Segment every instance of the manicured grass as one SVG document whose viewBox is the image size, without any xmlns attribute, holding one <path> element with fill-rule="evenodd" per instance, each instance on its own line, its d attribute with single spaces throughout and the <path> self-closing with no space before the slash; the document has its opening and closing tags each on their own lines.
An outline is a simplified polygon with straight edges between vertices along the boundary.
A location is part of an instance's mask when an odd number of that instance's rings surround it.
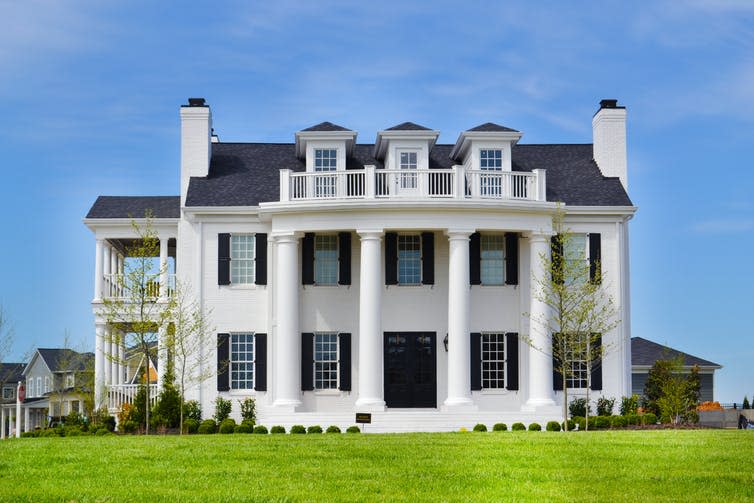
<svg viewBox="0 0 754 503">
<path fill-rule="evenodd" d="M 14 439 L 0 442 L 0 501 L 428 501 L 741 501 L 754 499 L 754 433 L 746 431 L 689 430 L 685 431 L 616 431 L 580 433 L 520 432 L 378 435 L 218 435 L 179 437 L 94 437 Z"/>
</svg>

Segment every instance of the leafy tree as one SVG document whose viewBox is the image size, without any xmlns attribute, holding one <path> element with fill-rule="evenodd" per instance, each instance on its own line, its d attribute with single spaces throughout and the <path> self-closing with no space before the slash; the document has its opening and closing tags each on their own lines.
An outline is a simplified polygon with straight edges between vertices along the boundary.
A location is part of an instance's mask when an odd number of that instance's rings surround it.
<svg viewBox="0 0 754 503">
<path fill-rule="evenodd" d="M 179 425 L 182 414 L 182 398 L 175 386 L 174 381 L 174 373 L 172 364 L 168 362 L 168 366 L 163 377 L 163 384 L 154 411 L 155 424 L 170 427 L 175 427 Z"/>
<path fill-rule="evenodd" d="M 655 361 L 652 367 L 648 373 L 647 380 L 645 384 L 643 396 L 643 407 L 657 416 L 661 415 L 657 401 L 662 397 L 663 393 L 662 387 L 672 376 L 673 370 L 679 365 L 671 359 L 660 359 Z"/>
<path fill-rule="evenodd" d="M 679 356 L 675 359 L 657 360 L 649 372 L 644 392 L 645 398 L 645 408 L 657 415 L 664 421 L 671 422 L 676 425 L 684 421 L 694 420 L 695 409 L 699 401 L 700 382 L 697 367 L 692 368 L 691 372 L 687 375 L 682 372 L 683 366 L 683 357 Z"/>
<path fill-rule="evenodd" d="M 588 404 L 592 372 L 601 362 L 610 345 L 600 343 L 602 334 L 606 334 L 618 326 L 617 311 L 613 299 L 606 291 L 599 261 L 593 275 L 589 262 L 585 259 L 582 245 L 577 236 L 565 225 L 563 212 L 558 212 L 553 220 L 553 229 L 556 233 L 552 240 L 551 253 L 539 257 L 546 277 L 534 278 L 535 286 L 534 297 L 548 307 L 548 314 L 541 318 L 531 317 L 532 323 L 537 323 L 551 335 L 551 347 L 536 347 L 530 339 L 523 339 L 535 349 L 553 357 L 553 369 L 563 380 L 563 418 L 567 429 L 568 407 L 568 378 L 574 376 L 574 363 L 577 359 L 586 363 L 586 399 Z"/>
<path fill-rule="evenodd" d="M 145 363 L 146 371 L 142 377 L 143 390 L 145 394 L 144 405 L 144 419 L 145 431 L 149 435 L 150 415 L 150 378 L 149 363 L 155 356 L 155 348 L 157 344 L 157 333 L 160 327 L 165 327 L 170 314 L 164 303 L 157 301 L 160 277 L 164 270 L 155 264 L 155 258 L 159 256 L 160 248 L 159 238 L 153 228 L 151 212 L 147 211 L 143 223 L 132 221 L 132 227 L 137 237 L 127 248 L 127 258 L 124 265 L 124 274 L 116 276 L 117 288 L 123 295 L 103 299 L 103 303 L 100 314 L 113 329 L 109 343 L 125 344 L 127 348 L 133 348 Z M 117 361 L 118 355 L 110 355 L 111 360 Z"/>
<path fill-rule="evenodd" d="M 750 409 L 751 407 L 747 396 L 745 396 L 743 400 L 742 409 Z"/>
</svg>

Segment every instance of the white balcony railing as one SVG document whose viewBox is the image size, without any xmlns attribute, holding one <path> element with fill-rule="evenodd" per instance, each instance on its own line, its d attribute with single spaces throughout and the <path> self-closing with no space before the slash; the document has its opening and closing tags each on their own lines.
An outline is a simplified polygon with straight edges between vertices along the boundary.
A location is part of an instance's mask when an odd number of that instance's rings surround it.
<svg viewBox="0 0 754 503">
<path fill-rule="evenodd" d="M 435 199 L 442 198 L 472 200 L 513 200 L 546 201 L 545 170 L 536 169 L 531 172 L 519 172 L 468 170 L 461 166 L 455 166 L 451 169 L 399 170 L 375 169 L 372 165 L 360 170 L 294 173 L 289 170 L 280 170 L 280 201 L 342 200 L 361 199 Z"/>
<path fill-rule="evenodd" d="M 127 299 L 132 297 L 134 291 L 128 277 L 121 274 L 105 274 L 103 284 L 103 294 L 105 298 L 122 298 Z M 156 275 L 155 281 L 147 281 L 145 287 L 146 291 L 146 295 L 149 299 L 156 300 L 160 297 L 160 288 L 159 275 Z M 165 294 L 169 297 L 173 295 L 175 291 L 175 274 L 167 274 L 167 288 Z"/>
<path fill-rule="evenodd" d="M 123 385 L 111 385 L 107 387 L 107 399 L 108 409 L 112 411 L 116 411 L 120 410 L 123 404 L 133 405 L 136 396 L 141 385 L 135 384 L 125 384 Z M 150 384 L 149 387 L 150 405 L 153 406 L 156 404 L 158 395 L 157 384 Z"/>
</svg>

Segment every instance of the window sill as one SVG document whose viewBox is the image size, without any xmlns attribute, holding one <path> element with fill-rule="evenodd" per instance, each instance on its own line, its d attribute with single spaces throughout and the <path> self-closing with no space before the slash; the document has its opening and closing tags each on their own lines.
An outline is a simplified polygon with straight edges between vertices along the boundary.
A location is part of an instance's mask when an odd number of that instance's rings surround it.
<svg viewBox="0 0 754 503">
<path fill-rule="evenodd" d="M 266 285 L 258 285 L 251 283 L 249 284 L 238 284 L 222 285 L 225 286 L 231 290 L 256 290 Z"/>
<path fill-rule="evenodd" d="M 506 395 L 517 392 L 515 391 L 511 391 L 504 388 L 484 388 L 478 392 L 482 395 Z"/>
<path fill-rule="evenodd" d="M 317 396 L 341 396 L 345 393 L 338 389 L 321 389 L 319 390 L 314 390 L 314 395 Z"/>
<path fill-rule="evenodd" d="M 242 396 L 255 395 L 259 392 L 253 389 L 231 389 L 231 390 L 224 392 L 227 394 L 231 396 Z"/>
</svg>

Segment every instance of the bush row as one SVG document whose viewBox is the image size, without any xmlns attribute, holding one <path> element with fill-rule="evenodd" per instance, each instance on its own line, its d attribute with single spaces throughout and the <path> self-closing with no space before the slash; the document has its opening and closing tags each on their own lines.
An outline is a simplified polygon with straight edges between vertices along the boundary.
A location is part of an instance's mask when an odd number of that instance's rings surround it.
<svg viewBox="0 0 754 503">
<path fill-rule="evenodd" d="M 642 426 L 653 425 L 657 423 L 657 416 L 651 413 L 641 414 L 643 415 L 633 414 L 625 416 L 611 415 L 613 416 L 593 416 L 589 417 L 588 429 L 613 429 L 624 428 L 628 426 Z M 570 431 L 578 429 L 582 431 L 587 429 L 587 422 L 586 418 L 577 416 L 568 420 L 568 430 Z M 520 422 L 512 423 L 510 430 L 515 431 L 541 431 L 542 427 L 539 423 L 533 422 L 527 426 Z M 560 431 L 565 429 L 566 424 L 555 421 L 549 421 L 545 427 L 546 431 Z M 492 431 L 508 431 L 508 426 L 504 423 L 497 423 L 493 426 Z M 484 432 L 488 431 L 486 424 L 479 423 L 474 426 L 473 431 L 478 432 Z"/>
<path fill-rule="evenodd" d="M 187 433 L 210 434 L 218 433 L 223 434 L 239 433 L 256 434 L 285 434 L 286 430 L 284 426 L 274 425 L 268 430 L 264 425 L 255 425 L 251 420 L 243 420 L 239 425 L 231 418 L 226 418 L 219 424 L 213 419 L 208 419 L 200 422 L 195 419 L 188 419 L 184 421 L 184 426 Z M 317 425 L 310 426 L 307 428 L 302 425 L 293 425 L 290 430 L 290 434 L 322 434 L 323 430 L 321 426 Z M 331 425 L 323 432 L 328 433 L 341 433 L 341 429 L 337 426 Z M 359 426 L 352 426 L 346 429 L 346 433 L 361 433 Z"/>
</svg>

